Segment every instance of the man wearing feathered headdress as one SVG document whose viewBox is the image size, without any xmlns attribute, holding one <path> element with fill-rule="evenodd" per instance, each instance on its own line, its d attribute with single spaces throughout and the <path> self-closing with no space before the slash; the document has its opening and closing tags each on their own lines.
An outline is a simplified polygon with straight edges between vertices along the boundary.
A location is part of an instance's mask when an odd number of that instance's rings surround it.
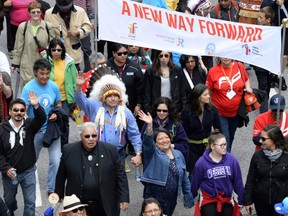
<svg viewBox="0 0 288 216">
<path fill-rule="evenodd" d="M 137 166 L 141 164 L 141 160 L 142 142 L 136 121 L 131 111 L 125 106 L 128 101 L 128 98 L 126 94 L 126 89 L 124 84 L 116 75 L 112 75 L 111 69 L 106 67 L 100 67 L 94 70 L 94 73 L 105 74 L 94 84 L 93 89 L 90 94 L 90 99 L 86 98 L 85 94 L 81 92 L 81 87 L 85 82 L 85 76 L 81 72 L 77 77 L 75 95 L 74 93 L 75 100 L 79 106 L 85 113 L 89 117 L 90 121 L 95 122 L 98 130 L 97 132 L 98 140 L 113 144 L 118 150 L 121 159 L 124 166 L 125 156 L 125 151 L 124 147 L 126 143 L 126 134 L 133 145 L 136 153 L 136 157 L 132 157 L 131 162 Z"/>
</svg>

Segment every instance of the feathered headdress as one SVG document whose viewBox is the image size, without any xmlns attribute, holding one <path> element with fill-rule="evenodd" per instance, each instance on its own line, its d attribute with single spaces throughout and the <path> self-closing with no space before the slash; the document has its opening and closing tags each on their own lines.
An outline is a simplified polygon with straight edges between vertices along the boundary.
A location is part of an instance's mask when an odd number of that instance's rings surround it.
<svg viewBox="0 0 288 216">
<path fill-rule="evenodd" d="M 115 123 L 115 131 L 117 131 L 119 126 L 120 128 L 120 133 L 119 142 L 121 143 L 124 139 L 124 131 L 126 128 L 126 119 L 125 110 L 126 104 L 128 101 L 128 97 L 125 92 L 126 92 L 126 89 L 124 84 L 116 75 L 108 74 L 107 75 L 103 75 L 98 81 L 96 81 L 93 87 L 93 90 L 91 91 L 90 98 L 100 101 L 102 101 L 103 105 L 99 109 L 96 115 L 95 122 L 96 125 L 98 129 L 98 135 L 99 139 L 101 138 L 101 134 L 103 130 L 104 126 L 104 119 L 105 111 L 104 104 L 107 96 L 113 94 L 115 94 L 119 96 L 120 100 L 120 102 L 118 106 Z M 112 70 L 104 66 L 103 70 L 108 70 L 107 69 L 111 71 Z M 101 69 L 100 67 L 97 71 Z"/>
</svg>

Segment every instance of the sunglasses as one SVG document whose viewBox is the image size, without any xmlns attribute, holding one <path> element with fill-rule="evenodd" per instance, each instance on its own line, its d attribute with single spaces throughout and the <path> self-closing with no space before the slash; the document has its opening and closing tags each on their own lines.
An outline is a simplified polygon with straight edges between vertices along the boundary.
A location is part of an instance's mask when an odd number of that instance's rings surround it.
<svg viewBox="0 0 288 216">
<path fill-rule="evenodd" d="M 166 113 L 169 111 L 167 110 L 161 109 L 157 109 L 157 112 L 161 112 Z"/>
<path fill-rule="evenodd" d="M 162 57 L 168 58 L 169 56 L 169 54 L 161 54 L 160 53 L 159 58 L 164 58 Z"/>
<path fill-rule="evenodd" d="M 13 112 L 19 112 L 19 111 L 23 113 L 24 111 L 25 113 L 25 109 L 23 108 L 19 109 L 15 108 L 14 107 Z"/>
<path fill-rule="evenodd" d="M 55 49 L 57 48 L 52 48 L 51 51 L 53 52 L 57 52 L 55 51 L 60 52 L 63 50 L 61 48 Z"/>
<path fill-rule="evenodd" d="M 271 139 L 269 137 L 265 138 L 266 137 L 260 137 L 260 140 L 264 142 L 265 141 L 268 139 Z"/>
<path fill-rule="evenodd" d="M 81 207 L 71 210 L 73 213 L 77 213 L 79 211 L 83 211 L 84 209 L 84 207 Z"/>
<path fill-rule="evenodd" d="M 128 54 L 128 52 L 126 51 L 124 52 L 119 52 L 115 53 L 119 56 L 125 55 L 124 56 Z"/>
<path fill-rule="evenodd" d="M 88 135 L 82 135 L 87 139 L 91 138 L 89 137 L 95 138 L 98 136 L 95 134 L 90 134 L 92 135 L 86 134 Z"/>
<path fill-rule="evenodd" d="M 31 11 L 30 10 L 31 14 L 35 15 L 36 14 L 41 14 L 41 11 L 39 10 L 33 10 L 35 11 Z"/>
</svg>

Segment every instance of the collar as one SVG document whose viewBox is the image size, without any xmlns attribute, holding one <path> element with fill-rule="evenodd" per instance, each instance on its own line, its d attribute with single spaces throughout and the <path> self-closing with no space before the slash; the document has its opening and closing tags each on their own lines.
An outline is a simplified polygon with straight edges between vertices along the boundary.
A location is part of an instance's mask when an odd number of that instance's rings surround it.
<svg viewBox="0 0 288 216">
<path fill-rule="evenodd" d="M 52 14 L 56 14 L 60 12 L 60 9 L 56 3 L 52 11 Z M 77 11 L 74 5 L 74 3 L 71 8 L 71 11 L 76 13 Z"/>
<path fill-rule="evenodd" d="M 11 118 L 9 120 L 9 124 L 10 124 L 14 131 L 18 133 L 22 126 L 23 126 L 24 122 L 24 120 L 22 120 L 22 122 L 20 126 L 19 127 L 15 126 L 15 125 Z"/>
</svg>

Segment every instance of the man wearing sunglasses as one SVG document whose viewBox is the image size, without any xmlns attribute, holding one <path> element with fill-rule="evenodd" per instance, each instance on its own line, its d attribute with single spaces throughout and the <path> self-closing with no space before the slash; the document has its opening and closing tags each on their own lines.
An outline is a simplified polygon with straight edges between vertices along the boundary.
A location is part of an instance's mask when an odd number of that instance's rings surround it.
<svg viewBox="0 0 288 216">
<path fill-rule="evenodd" d="M 284 136 L 284 137 L 288 138 L 288 116 L 287 112 L 284 112 L 286 103 L 285 104 L 285 99 L 283 95 L 276 94 L 271 97 L 270 102 L 270 110 L 266 112 L 261 114 L 256 118 L 254 122 L 253 133 L 253 141 L 256 146 L 256 150 L 260 150 L 261 148 L 260 137 L 261 139 L 261 133 L 264 127 L 270 125 L 276 125 L 277 117 L 277 112 L 278 104 L 280 104 L 279 120 L 279 124 L 278 126 L 281 130 Z"/>
<path fill-rule="evenodd" d="M 60 164 L 57 174 L 55 191 L 62 200 L 64 196 L 70 196 L 74 194 L 79 197 L 82 204 L 89 204 L 86 208 L 87 215 L 97 215 L 101 216 L 110 215 L 114 216 L 119 215 L 120 208 L 125 211 L 128 207 L 129 197 L 129 191 L 127 177 L 118 153 L 116 147 L 110 144 L 98 140 L 95 123 L 93 122 L 87 122 L 83 124 L 80 135 L 81 141 L 64 146 Z"/>
<path fill-rule="evenodd" d="M 35 168 L 36 159 L 36 155 L 33 142 L 35 135 L 46 121 L 46 115 L 44 109 L 39 104 L 37 96 L 33 91 L 28 93 L 28 99 L 33 109 L 35 118 L 25 118 L 26 110 L 26 103 L 21 99 L 16 99 L 10 102 L 9 107 L 9 118 L 4 121 L 0 124 L 0 169 L 2 173 L 2 180 L 4 192 L 4 198 L 11 215 L 13 215 L 17 208 L 17 202 L 16 197 L 18 185 L 20 183 L 23 192 L 24 204 L 24 210 L 23 215 L 31 216 L 35 216 L 36 186 Z"/>
<path fill-rule="evenodd" d="M 72 0 L 56 0 L 56 5 L 45 12 L 45 20 L 53 24 L 57 38 L 63 41 L 67 52 L 75 61 L 77 67 L 79 70 L 79 65 L 82 61 L 83 56 L 82 55 L 81 44 L 80 40 L 89 35 L 91 31 L 91 24 L 87 15 L 84 9 L 80 7 L 74 5 Z"/>
</svg>

